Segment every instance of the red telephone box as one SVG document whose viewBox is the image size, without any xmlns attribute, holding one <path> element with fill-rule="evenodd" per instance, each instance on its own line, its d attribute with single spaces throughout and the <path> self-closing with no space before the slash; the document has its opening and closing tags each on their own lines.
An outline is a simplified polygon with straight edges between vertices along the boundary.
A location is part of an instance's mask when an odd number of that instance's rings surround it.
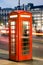
<svg viewBox="0 0 43 65">
<path fill-rule="evenodd" d="M 32 14 L 29 12 L 24 11 L 20 10 L 12 12 L 9 14 L 9 58 L 12 60 L 19 61 L 28 60 L 32 59 Z"/>
</svg>

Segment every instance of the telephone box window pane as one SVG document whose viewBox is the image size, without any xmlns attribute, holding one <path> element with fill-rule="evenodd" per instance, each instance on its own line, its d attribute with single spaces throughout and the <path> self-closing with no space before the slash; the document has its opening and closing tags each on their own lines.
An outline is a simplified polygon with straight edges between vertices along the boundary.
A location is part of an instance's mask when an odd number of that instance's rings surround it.
<svg viewBox="0 0 43 65">
<path fill-rule="evenodd" d="M 29 26 L 27 26 L 27 29 L 29 29 Z"/>
<path fill-rule="evenodd" d="M 11 40 L 12 38 L 15 39 L 15 35 L 13 33 L 11 36 Z"/>
<path fill-rule="evenodd" d="M 11 25 L 15 25 L 15 21 L 13 22 L 12 20 Z"/>
<path fill-rule="evenodd" d="M 15 30 L 11 30 L 11 33 L 15 33 Z"/>
<path fill-rule="evenodd" d="M 22 46 L 28 46 L 28 43 L 26 42 L 22 44 L 24 45 Z"/>
<path fill-rule="evenodd" d="M 15 39 L 15 33 L 11 33 L 11 40 L 12 38 Z"/>
<path fill-rule="evenodd" d="M 11 53 L 14 54 L 15 54 L 15 43 L 12 42 L 11 46 L 12 48 L 11 49 Z"/>
<path fill-rule="evenodd" d="M 28 21 L 23 21 L 23 30 L 22 41 L 22 51 L 23 55 L 26 54 L 28 54 L 30 49 L 30 41 L 29 36 L 30 38 L 29 34 L 30 36 L 29 30 L 30 32 L 30 22 Z"/>
<path fill-rule="evenodd" d="M 14 36 L 10 37 L 14 39 L 15 37 Z"/>
<path fill-rule="evenodd" d="M 11 29 L 15 29 L 15 26 L 11 26 Z"/>
<path fill-rule="evenodd" d="M 25 47 L 24 45 L 23 50 L 28 50 L 30 48 L 27 46 Z"/>
<path fill-rule="evenodd" d="M 15 54 L 15 39 L 12 38 L 11 41 L 11 54 Z"/>
<path fill-rule="evenodd" d="M 29 54 L 29 51 L 25 51 L 24 50 L 23 55 L 25 55 Z"/>
<path fill-rule="evenodd" d="M 23 21 L 23 34 L 24 36 L 28 36 L 29 34 L 28 35 L 30 27 L 30 23 L 26 21 L 27 22 Z"/>
<path fill-rule="evenodd" d="M 11 38 L 13 37 L 14 39 L 15 35 L 13 34 L 12 33 Z"/>
<path fill-rule="evenodd" d="M 23 25 L 28 25 L 28 22 L 26 21 L 27 22 L 23 21 Z"/>
<path fill-rule="evenodd" d="M 11 41 L 15 42 L 15 39 L 12 38 Z"/>
</svg>

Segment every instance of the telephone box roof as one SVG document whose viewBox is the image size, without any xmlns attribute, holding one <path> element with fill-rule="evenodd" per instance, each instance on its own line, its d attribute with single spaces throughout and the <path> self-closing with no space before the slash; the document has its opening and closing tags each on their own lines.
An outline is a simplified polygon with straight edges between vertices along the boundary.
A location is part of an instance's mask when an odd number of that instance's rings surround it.
<svg viewBox="0 0 43 65">
<path fill-rule="evenodd" d="M 31 15 L 31 12 L 29 12 L 22 10 L 15 10 L 17 11 L 13 11 L 9 14 L 15 13 L 19 13 L 17 14 L 24 13 L 30 13 Z"/>
</svg>

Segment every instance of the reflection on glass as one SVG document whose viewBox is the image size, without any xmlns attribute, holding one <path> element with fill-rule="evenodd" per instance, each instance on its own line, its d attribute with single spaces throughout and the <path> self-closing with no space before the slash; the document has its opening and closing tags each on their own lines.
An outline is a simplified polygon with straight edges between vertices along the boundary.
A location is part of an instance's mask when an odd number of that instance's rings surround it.
<svg viewBox="0 0 43 65">
<path fill-rule="evenodd" d="M 15 25 L 15 21 L 13 22 L 12 20 L 11 25 Z"/>
<path fill-rule="evenodd" d="M 29 43 L 30 39 L 29 41 L 29 36 L 30 24 L 28 21 L 23 21 L 23 30 L 22 41 L 22 48 L 23 52 L 22 52 L 24 56 L 25 53 L 25 55 L 29 53 L 29 47 L 30 49 L 29 45 L 30 47 Z"/>
<path fill-rule="evenodd" d="M 14 46 L 14 42 L 13 41 L 12 46 Z"/>
<path fill-rule="evenodd" d="M 23 42 L 23 45 L 24 47 L 29 45 L 28 44 L 26 41 L 24 44 Z"/>
<path fill-rule="evenodd" d="M 26 21 L 26 23 L 24 20 L 23 25 L 23 32 L 24 36 L 28 36 L 29 31 L 29 27 L 30 23 Z"/>
<path fill-rule="evenodd" d="M 23 53 L 24 55 L 29 54 L 29 51 L 24 51 Z"/>
<path fill-rule="evenodd" d="M 11 33 L 15 33 L 15 30 L 11 30 Z"/>
<path fill-rule="evenodd" d="M 27 26 L 27 29 L 29 29 L 29 26 Z"/>
<path fill-rule="evenodd" d="M 13 38 L 10 40 L 13 42 L 15 42 L 15 39 Z"/>
<path fill-rule="evenodd" d="M 15 54 L 15 43 L 11 43 L 12 48 L 11 49 L 11 53 L 14 54 Z"/>
<path fill-rule="evenodd" d="M 11 38 L 14 38 L 16 36 L 13 34 L 12 33 Z"/>
<path fill-rule="evenodd" d="M 11 26 L 11 29 L 15 29 L 15 26 Z"/>
<path fill-rule="evenodd" d="M 28 22 L 26 21 L 27 22 L 23 21 L 23 25 L 28 25 Z"/>
</svg>

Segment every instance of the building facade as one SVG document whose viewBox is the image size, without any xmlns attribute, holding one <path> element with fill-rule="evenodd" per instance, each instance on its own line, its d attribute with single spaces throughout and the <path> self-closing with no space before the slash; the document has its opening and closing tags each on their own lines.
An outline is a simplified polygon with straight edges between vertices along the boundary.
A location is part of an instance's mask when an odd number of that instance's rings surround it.
<svg viewBox="0 0 43 65">
<path fill-rule="evenodd" d="M 8 14 L 15 9 L 9 8 L 2 8 L 4 9 L 0 8 L 0 20 L 3 24 L 7 25 L 6 24 L 8 21 Z"/>
<path fill-rule="evenodd" d="M 14 7 L 13 9 L 11 8 L 3 8 L 3 10 L 0 6 L 0 20 L 4 22 L 5 25 L 8 21 L 8 15 L 11 11 L 20 10 L 30 11 L 32 14 L 33 21 L 32 21 L 34 28 L 35 26 L 36 32 L 38 30 L 42 30 L 43 32 L 43 5 L 35 6 L 34 7 L 33 3 L 27 3 L 29 4 L 25 5 L 24 4 L 20 6 Z"/>
<path fill-rule="evenodd" d="M 41 31 L 39 32 L 43 32 L 43 5 L 39 6 L 35 6 L 31 8 L 32 15 L 33 19 L 33 25 L 35 28 L 36 32 Z"/>
</svg>

